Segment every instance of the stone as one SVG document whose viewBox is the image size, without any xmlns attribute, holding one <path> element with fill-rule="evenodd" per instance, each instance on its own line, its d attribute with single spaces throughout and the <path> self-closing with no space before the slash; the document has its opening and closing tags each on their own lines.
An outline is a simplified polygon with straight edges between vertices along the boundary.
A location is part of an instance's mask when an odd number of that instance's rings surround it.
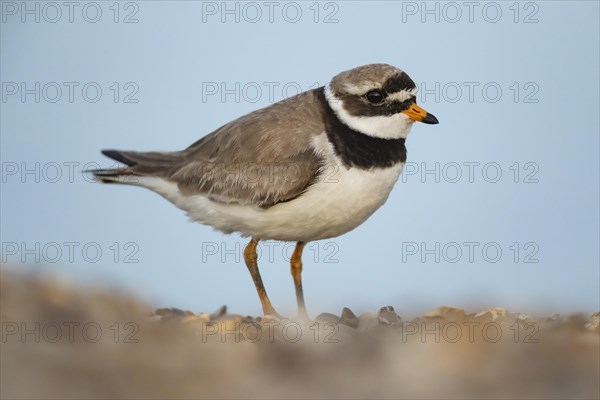
<svg viewBox="0 0 600 400">
<path fill-rule="evenodd" d="M 377 314 L 376 314 L 372 312 L 365 312 L 358 317 L 359 322 L 358 325 L 358 329 L 362 331 L 365 331 L 373 327 L 378 325 L 379 323 Z"/>
<path fill-rule="evenodd" d="M 507 316 L 507 310 L 503 308 L 497 307 L 493 308 L 491 308 L 487 310 L 484 310 L 476 314 L 475 313 L 475 318 L 478 318 L 482 316 L 488 312 L 491 317 L 492 321 L 494 321 L 499 318 Z"/>
<path fill-rule="evenodd" d="M 344 307 L 342 311 L 341 320 L 342 324 L 346 325 L 352 328 L 357 328 L 359 324 L 359 320 L 357 316 L 348 308 Z"/>
<path fill-rule="evenodd" d="M 378 315 L 378 321 L 380 325 L 389 326 L 397 326 L 402 324 L 402 320 L 396 313 L 394 307 L 390 306 L 385 306 L 380 309 Z"/>
<path fill-rule="evenodd" d="M 221 317 L 227 313 L 227 307 L 228 306 L 224 305 L 221 307 L 216 311 L 210 315 L 210 319 L 213 320 Z"/>
<path fill-rule="evenodd" d="M 184 317 L 186 316 L 186 312 L 180 309 L 176 308 L 160 308 L 155 311 L 155 314 L 159 315 L 162 317 Z"/>
<path fill-rule="evenodd" d="M 449 322 L 460 322 L 466 320 L 466 315 L 464 309 L 452 307 L 442 306 L 435 309 L 424 314 L 423 317 L 428 318 L 440 318 L 445 320 Z"/>
<path fill-rule="evenodd" d="M 598 331 L 600 328 L 600 312 L 596 312 L 591 316 L 590 320 L 586 323 L 585 327 L 587 330 L 594 331 Z"/>
<path fill-rule="evenodd" d="M 197 319 L 201 321 L 210 321 L 211 317 L 212 316 L 208 313 L 206 312 L 202 312 L 197 315 Z"/>
<path fill-rule="evenodd" d="M 341 318 L 333 314 L 329 313 L 320 313 L 315 319 L 316 322 L 327 323 L 335 323 L 337 324 L 342 322 Z"/>
</svg>

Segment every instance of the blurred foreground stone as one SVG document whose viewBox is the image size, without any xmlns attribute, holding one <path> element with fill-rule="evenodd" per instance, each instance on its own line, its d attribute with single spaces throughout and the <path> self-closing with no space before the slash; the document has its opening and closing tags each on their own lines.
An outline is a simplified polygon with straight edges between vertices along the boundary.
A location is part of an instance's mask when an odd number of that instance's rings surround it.
<svg viewBox="0 0 600 400">
<path fill-rule="evenodd" d="M 0 288 L 2 335 L 0 358 L 0 398 L 7 398 L 280 398 L 360 397 L 364 398 L 598 398 L 600 394 L 600 314 L 541 317 L 534 317 L 498 308 L 469 313 L 457 308 L 441 307 L 413 320 L 403 320 L 393 307 L 384 307 L 375 312 L 356 315 L 347 308 L 338 313 L 323 313 L 310 322 L 236 315 L 223 308 L 211 313 L 164 308 L 154 311 L 135 300 L 116 293 L 74 289 L 63 284 L 3 273 Z"/>
</svg>

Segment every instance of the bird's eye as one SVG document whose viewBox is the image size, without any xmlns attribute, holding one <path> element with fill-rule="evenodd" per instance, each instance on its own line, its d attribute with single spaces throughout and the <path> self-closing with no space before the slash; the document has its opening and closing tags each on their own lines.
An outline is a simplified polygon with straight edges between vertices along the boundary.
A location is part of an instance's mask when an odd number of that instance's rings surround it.
<svg viewBox="0 0 600 400">
<path fill-rule="evenodd" d="M 384 96 L 382 92 L 377 90 L 374 90 L 367 93 L 366 96 L 367 100 L 371 103 L 376 104 L 383 102 Z"/>
</svg>

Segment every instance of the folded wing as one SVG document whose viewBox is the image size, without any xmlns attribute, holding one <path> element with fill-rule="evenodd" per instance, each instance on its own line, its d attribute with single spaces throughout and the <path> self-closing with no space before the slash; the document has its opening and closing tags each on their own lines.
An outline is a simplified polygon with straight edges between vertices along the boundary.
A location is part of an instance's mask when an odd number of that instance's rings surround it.
<svg viewBox="0 0 600 400">
<path fill-rule="evenodd" d="M 324 162 L 312 145 L 314 137 L 324 131 L 322 107 L 314 91 L 309 91 L 299 95 L 248 114 L 227 124 L 199 140 L 183 151 L 168 153 L 151 152 L 103 151 L 106 155 L 129 166 L 123 169 L 96 171 L 96 175 L 105 182 L 107 175 L 128 175 L 160 177 L 176 183 L 184 195 L 206 195 L 218 202 L 248 204 L 265 207 L 290 200 L 302 194 L 315 180 Z"/>
</svg>

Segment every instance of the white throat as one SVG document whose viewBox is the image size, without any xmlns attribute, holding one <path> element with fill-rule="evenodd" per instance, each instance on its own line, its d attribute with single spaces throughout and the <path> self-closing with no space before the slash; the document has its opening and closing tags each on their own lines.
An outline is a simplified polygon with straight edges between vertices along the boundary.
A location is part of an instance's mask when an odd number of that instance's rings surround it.
<svg viewBox="0 0 600 400">
<path fill-rule="evenodd" d="M 357 131 L 369 136 L 386 139 L 397 139 L 401 138 L 405 139 L 408 135 L 414 121 L 410 119 L 406 114 L 399 113 L 388 116 L 354 116 L 348 113 L 344 108 L 343 101 L 336 97 L 331 89 L 330 85 L 325 85 L 325 96 L 328 103 L 340 120 L 349 127 Z"/>
</svg>

